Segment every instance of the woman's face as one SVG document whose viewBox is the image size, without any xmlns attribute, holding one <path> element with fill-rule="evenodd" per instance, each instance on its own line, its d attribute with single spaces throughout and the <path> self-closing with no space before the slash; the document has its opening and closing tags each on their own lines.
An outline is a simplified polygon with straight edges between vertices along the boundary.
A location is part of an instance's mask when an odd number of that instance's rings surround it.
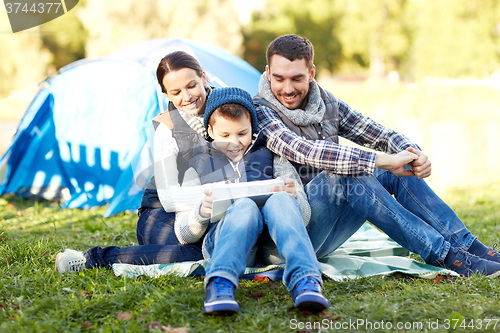
<svg viewBox="0 0 500 333">
<path fill-rule="evenodd" d="M 190 68 L 184 68 L 179 70 L 170 72 L 163 77 L 163 84 L 165 88 L 167 98 L 173 103 L 176 108 L 189 114 L 204 114 L 206 103 L 206 92 L 205 88 L 206 84 L 205 72 L 200 78 L 197 74 L 196 71 Z"/>
</svg>

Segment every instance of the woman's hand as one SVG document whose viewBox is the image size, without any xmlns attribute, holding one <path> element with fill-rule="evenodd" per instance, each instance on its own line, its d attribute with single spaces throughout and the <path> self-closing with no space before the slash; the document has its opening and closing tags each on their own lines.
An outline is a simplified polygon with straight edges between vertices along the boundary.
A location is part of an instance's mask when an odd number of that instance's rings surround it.
<svg viewBox="0 0 500 333">
<path fill-rule="evenodd" d="M 297 197 L 297 189 L 296 189 L 294 180 L 290 178 L 286 178 L 282 180 L 284 181 L 284 186 L 276 186 L 272 188 L 272 192 L 274 192 L 285 191 L 285 192 L 290 194 L 291 195 L 295 198 Z"/>
<path fill-rule="evenodd" d="M 212 210 L 213 202 L 215 199 L 211 196 L 213 192 L 209 189 L 205 189 L 204 191 L 205 197 L 199 209 L 199 215 L 204 218 L 207 218 L 211 216 Z"/>
</svg>

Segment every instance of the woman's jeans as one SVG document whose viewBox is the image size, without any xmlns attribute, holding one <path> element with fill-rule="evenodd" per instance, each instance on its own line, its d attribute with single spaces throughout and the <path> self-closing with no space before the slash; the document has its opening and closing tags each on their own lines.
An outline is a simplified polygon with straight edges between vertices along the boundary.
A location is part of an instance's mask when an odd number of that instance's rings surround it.
<svg viewBox="0 0 500 333">
<path fill-rule="evenodd" d="M 203 259 L 201 251 L 201 242 L 194 244 L 181 244 L 177 238 L 174 231 L 175 213 L 168 213 L 163 208 L 145 209 L 139 217 L 137 228 L 137 237 L 140 245 L 122 248 L 112 246 L 103 248 L 99 247 L 94 247 L 83 254 L 87 260 L 87 268 L 97 267 L 110 266 L 114 263 L 121 263 L 141 265 L 154 264 L 164 264 L 187 261 L 197 261 Z"/>
<path fill-rule="evenodd" d="M 321 267 L 316 257 L 305 227 L 297 200 L 287 193 L 278 191 L 269 197 L 262 209 L 257 206 L 255 202 L 247 198 L 238 199 L 228 209 L 223 219 L 211 227 L 206 236 L 203 245 L 203 254 L 209 262 L 206 267 L 205 286 L 212 277 L 222 277 L 228 279 L 236 286 L 247 265 L 252 265 L 253 258 L 247 258 L 266 226 L 269 233 L 285 263 L 285 268 L 282 281 L 290 292 L 298 281 L 308 275 L 321 281 Z"/>
<path fill-rule="evenodd" d="M 326 256 L 339 247 L 367 220 L 373 224 L 406 249 L 418 254 L 429 264 L 438 265 L 445 259 L 450 247 L 460 247 L 466 250 L 470 247 L 475 238 L 449 206 L 444 203 L 428 186 L 425 181 L 416 177 L 397 176 L 386 170 L 376 170 L 374 175 L 351 177 L 341 176 L 326 172 L 321 173 L 304 187 L 311 207 L 311 220 L 307 227 L 310 238 L 318 258 Z"/>
</svg>

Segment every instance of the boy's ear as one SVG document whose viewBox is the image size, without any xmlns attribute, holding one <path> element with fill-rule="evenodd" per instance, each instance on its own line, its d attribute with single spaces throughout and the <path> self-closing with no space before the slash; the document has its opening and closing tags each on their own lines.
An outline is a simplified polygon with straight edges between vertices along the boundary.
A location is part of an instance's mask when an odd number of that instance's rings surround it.
<svg viewBox="0 0 500 333">
<path fill-rule="evenodd" d="M 213 133 L 213 129 L 211 125 L 209 124 L 208 123 L 208 127 L 207 131 L 209 135 L 213 140 L 214 138 Z"/>
</svg>

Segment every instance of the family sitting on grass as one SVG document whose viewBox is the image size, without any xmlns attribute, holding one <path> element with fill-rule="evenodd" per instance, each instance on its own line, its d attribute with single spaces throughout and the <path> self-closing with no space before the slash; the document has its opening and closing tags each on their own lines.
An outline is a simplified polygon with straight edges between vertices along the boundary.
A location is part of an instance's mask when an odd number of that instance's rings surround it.
<svg viewBox="0 0 500 333">
<path fill-rule="evenodd" d="M 466 227 L 453 210 L 432 191 L 423 179 L 431 175 L 431 162 L 418 146 L 402 134 L 391 130 L 364 116 L 315 82 L 314 50 L 310 41 L 297 35 L 284 35 L 275 39 L 267 49 L 267 65 L 259 84 L 259 93 L 253 98 L 240 88 L 213 88 L 208 86 L 203 70 L 193 57 L 181 51 L 171 53 L 161 60 L 157 72 L 158 82 L 169 101 L 169 110 L 155 117 L 156 130 L 154 142 L 155 174 L 143 195 L 137 228 L 138 246 L 124 248 L 112 247 L 94 247 L 84 253 L 68 249 L 56 256 L 56 269 L 61 273 L 111 265 L 115 263 L 142 264 L 160 264 L 207 259 L 205 282 L 206 298 L 203 311 L 210 314 L 226 314 L 240 311 L 233 294 L 246 265 L 285 264 L 283 280 L 297 308 L 317 312 L 328 307 L 328 301 L 322 294 L 321 268 L 317 259 L 327 256 L 338 248 L 368 220 L 405 248 L 420 255 L 426 263 L 452 270 L 462 275 L 480 274 L 495 277 L 500 275 L 500 253 L 484 245 Z M 211 190 L 213 183 L 254 181 L 282 177 L 285 186 L 276 190 L 261 208 L 248 198 L 235 200 L 220 222 L 210 223 L 213 200 Z M 377 152 L 367 151 L 337 144 L 339 135 Z"/>
</svg>

